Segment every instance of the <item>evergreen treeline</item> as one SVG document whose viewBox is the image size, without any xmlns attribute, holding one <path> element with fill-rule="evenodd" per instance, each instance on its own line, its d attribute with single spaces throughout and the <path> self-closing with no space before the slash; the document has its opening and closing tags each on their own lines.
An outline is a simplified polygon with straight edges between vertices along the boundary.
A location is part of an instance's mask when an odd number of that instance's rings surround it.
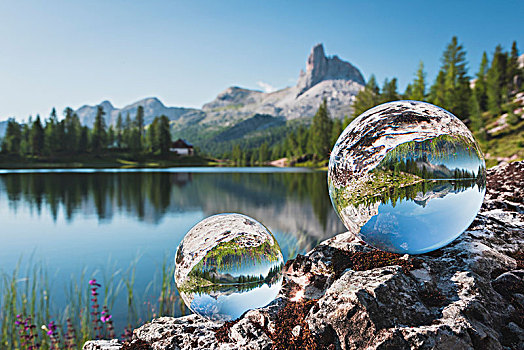
<svg viewBox="0 0 524 350">
<path fill-rule="evenodd" d="M 325 164 L 337 138 L 352 119 L 368 109 L 385 102 L 402 99 L 426 101 L 447 109 L 465 122 L 488 152 L 493 146 L 495 153 L 504 154 L 514 151 L 514 147 L 524 144 L 524 140 L 513 137 L 503 148 L 496 140 L 500 133 L 488 134 L 486 130 L 491 129 L 494 118 L 507 113 L 506 121 L 510 127 L 506 133 L 522 131 L 524 123 L 514 112 L 513 97 L 523 89 L 524 73 L 518 64 L 519 52 L 515 41 L 508 52 L 498 45 L 490 57 L 485 51 L 478 70 L 474 77 L 469 75 L 465 49 L 454 36 L 443 52 L 440 69 L 433 83 L 428 86 L 424 64 L 420 62 L 413 81 L 408 84 L 403 94 L 398 91 L 397 78 L 386 79 L 380 88 L 373 74 L 364 88 L 356 97 L 353 107 L 353 116 L 346 116 L 343 120 L 330 118 L 326 100 L 321 104 L 310 124 L 308 119 L 301 124 L 287 121 L 286 125 L 270 128 L 261 133 L 238 139 L 225 141 L 217 140 L 197 128 L 189 128 L 185 136 L 213 156 L 231 160 L 236 165 L 254 165 L 285 157 L 291 161 L 314 165 Z M 70 108 L 66 108 L 63 119 L 59 121 L 55 109 L 44 123 L 39 116 L 20 124 L 13 119 L 9 120 L 1 148 L 3 153 L 27 156 L 44 156 L 68 154 L 97 153 L 106 150 L 164 154 L 168 152 L 170 140 L 169 120 L 164 116 L 156 118 L 150 126 L 144 128 L 144 112 L 141 106 L 134 117 L 119 115 L 116 124 L 108 127 L 104 124 L 103 109 L 99 107 L 93 127 L 81 126 L 78 118 Z"/>
<path fill-rule="evenodd" d="M 281 141 L 271 146 L 268 142 L 264 142 L 258 148 L 254 148 L 241 147 L 241 143 L 233 144 L 231 153 L 225 153 L 223 158 L 229 158 L 237 165 L 253 165 L 263 163 L 268 161 L 285 157 L 292 159 L 303 161 L 321 162 L 327 159 L 336 141 L 346 126 L 351 122 L 347 116 L 342 120 L 330 117 L 326 100 L 324 100 L 319 107 L 309 126 L 303 124 L 288 131 Z"/>
<path fill-rule="evenodd" d="M 152 153 L 162 155 L 168 154 L 171 143 L 171 137 L 169 119 L 165 116 L 156 117 L 148 127 L 144 127 L 144 111 L 142 106 L 138 106 L 136 116 L 132 119 L 129 114 L 124 118 L 119 114 L 115 125 L 107 126 L 104 117 L 105 113 L 100 105 L 98 107 L 94 123 L 91 129 L 86 126 L 82 126 L 78 117 L 70 107 L 64 109 L 64 118 L 59 122 L 55 108 L 53 108 L 48 119 L 43 122 L 38 114 L 34 120 L 31 116 L 26 123 L 19 123 L 13 119 L 9 119 L 4 137 L 1 146 L 1 152 L 5 154 L 31 157 L 69 155 L 92 153 L 98 154 L 107 150 L 138 153 Z"/>
<path fill-rule="evenodd" d="M 447 46 L 441 58 L 441 66 L 433 84 L 428 89 L 423 61 L 419 65 L 414 80 L 408 84 L 403 94 L 397 91 L 396 78 L 385 80 L 382 89 L 377 85 L 376 78 L 372 75 L 365 87 L 357 96 L 354 105 L 354 115 L 358 116 L 366 110 L 382 103 L 402 99 L 425 101 L 429 102 L 448 110 L 466 123 L 472 131 L 482 138 L 487 136 L 485 130 L 485 121 L 503 113 L 508 113 L 508 124 L 516 124 L 520 120 L 512 113 L 515 108 L 511 102 L 514 96 L 523 89 L 524 71 L 518 64 L 519 54 L 516 41 L 512 45 L 511 50 L 507 53 L 499 44 L 495 49 L 490 63 L 487 52 L 483 53 L 479 69 L 475 76 L 474 84 L 470 84 L 471 77 L 468 72 L 466 53 L 463 45 L 459 43 L 457 37 L 453 37 L 451 41 Z"/>
<path fill-rule="evenodd" d="M 330 118 L 325 100 L 320 106 L 311 124 L 299 126 L 288 130 L 287 134 L 280 141 L 272 145 L 267 143 L 251 148 L 247 141 L 233 145 L 231 153 L 225 153 L 223 157 L 231 159 L 238 165 L 256 164 L 285 157 L 292 160 L 303 162 L 311 161 L 317 164 L 325 162 L 329 157 L 330 152 L 340 134 L 352 119 L 374 106 L 394 100 L 406 99 L 430 102 L 448 110 L 465 122 L 481 142 L 491 137 L 486 132 L 487 122 L 493 118 L 504 113 L 508 113 L 507 122 L 511 125 L 519 124 L 519 118 L 514 113 L 513 97 L 519 92 L 523 90 L 524 72 L 518 65 L 519 52 L 515 41 L 512 46 L 508 53 L 499 44 L 495 49 L 490 61 L 485 51 L 473 84 L 469 75 L 465 49 L 454 36 L 442 54 L 441 66 L 433 84 L 429 88 L 423 62 L 420 62 L 413 81 L 408 84 L 404 93 L 398 91 L 397 78 L 386 79 L 380 88 L 375 78 L 372 74 L 365 87 L 357 96 L 353 106 L 354 112 L 350 119 L 347 115 L 343 120 Z"/>
<path fill-rule="evenodd" d="M 403 187 L 395 186 L 389 187 L 375 196 L 370 196 L 363 198 L 358 202 L 352 204 L 356 206 L 359 204 L 370 206 L 376 203 L 386 204 L 390 204 L 394 207 L 404 201 L 415 201 L 417 197 L 421 199 L 429 193 L 433 192 L 438 194 L 449 191 L 455 193 L 459 193 L 474 187 L 477 183 L 477 179 L 465 179 L 460 181 L 424 181 L 408 186 Z M 425 207 L 426 203 L 423 202 L 419 204 Z"/>
</svg>

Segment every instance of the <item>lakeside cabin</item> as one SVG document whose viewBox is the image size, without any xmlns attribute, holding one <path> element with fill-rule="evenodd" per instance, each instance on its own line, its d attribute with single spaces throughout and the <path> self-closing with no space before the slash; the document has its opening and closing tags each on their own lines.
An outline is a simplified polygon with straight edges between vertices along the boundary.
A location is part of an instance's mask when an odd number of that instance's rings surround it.
<svg viewBox="0 0 524 350">
<path fill-rule="evenodd" d="M 179 155 L 183 155 L 190 156 L 194 155 L 194 150 L 193 145 L 182 139 L 179 139 L 173 142 L 172 142 L 171 146 L 169 150 L 171 152 L 173 152 Z"/>
</svg>

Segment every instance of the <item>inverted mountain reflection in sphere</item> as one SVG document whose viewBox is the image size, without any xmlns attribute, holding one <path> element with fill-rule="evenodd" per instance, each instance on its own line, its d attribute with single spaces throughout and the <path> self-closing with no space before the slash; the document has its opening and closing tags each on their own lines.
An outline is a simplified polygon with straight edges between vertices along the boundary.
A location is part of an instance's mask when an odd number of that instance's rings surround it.
<svg viewBox="0 0 524 350">
<path fill-rule="evenodd" d="M 215 215 L 202 220 L 187 233 L 177 250 L 175 265 L 175 282 L 185 304 L 195 313 L 213 321 L 227 321 L 236 319 L 248 310 L 264 306 L 274 300 L 281 288 L 282 280 L 283 257 L 278 243 L 268 229 L 254 219 L 244 215 L 231 213 Z"/>
<path fill-rule="evenodd" d="M 472 134 L 462 122 L 448 111 L 428 103 L 413 101 L 397 101 L 380 105 L 365 112 L 355 119 L 343 132 L 338 139 L 331 154 L 328 172 L 328 187 L 333 206 L 346 227 L 359 235 L 362 240 L 379 249 L 397 253 L 420 254 L 441 248 L 455 239 L 470 225 L 481 206 L 485 194 L 486 178 L 485 162 L 479 147 Z"/>
</svg>

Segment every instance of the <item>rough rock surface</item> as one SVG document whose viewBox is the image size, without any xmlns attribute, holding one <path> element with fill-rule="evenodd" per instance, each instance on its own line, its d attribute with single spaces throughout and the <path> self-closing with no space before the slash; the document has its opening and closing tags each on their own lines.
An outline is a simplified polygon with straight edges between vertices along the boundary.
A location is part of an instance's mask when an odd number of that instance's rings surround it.
<svg viewBox="0 0 524 350">
<path fill-rule="evenodd" d="M 313 47 L 310 55 L 307 60 L 306 71 L 301 71 L 297 86 L 299 90 L 299 94 L 301 94 L 316 84 L 324 80 L 349 80 L 354 81 L 362 85 L 366 85 L 363 77 L 359 70 L 348 62 L 343 61 L 338 58 L 338 56 L 328 57 L 325 56 L 324 49 L 322 44 L 318 44 Z"/>
<path fill-rule="evenodd" d="M 403 256 L 377 251 L 367 246 L 350 232 L 339 235 L 323 243 L 304 256 L 299 256 L 286 264 L 284 285 L 278 298 L 267 307 L 247 312 L 240 320 L 222 325 L 203 320 L 194 315 L 178 318 L 159 318 L 135 330 L 133 343 L 124 345 L 123 349 L 132 349 L 134 344 L 147 344 L 152 349 L 343 349 L 524 349 L 524 161 L 500 165 L 488 171 L 488 190 L 480 213 L 466 232 L 450 245 L 431 253 L 415 256 Z M 83 349 L 113 349 L 100 342 L 88 342 Z"/>
<path fill-rule="evenodd" d="M 216 99 L 206 104 L 202 108 L 207 115 L 199 124 L 212 124 L 217 121 L 233 123 L 238 120 L 247 118 L 255 114 L 264 114 L 291 119 L 313 116 L 324 99 L 326 100 L 330 113 L 333 117 L 341 118 L 352 113 L 351 106 L 357 94 L 365 85 L 364 78 L 358 69 L 350 63 L 342 60 L 335 56 L 326 58 L 322 44 L 317 44 L 312 50 L 306 64 L 306 71 L 301 71 L 297 85 L 269 93 L 236 87 L 230 87 L 218 95 Z"/>
</svg>

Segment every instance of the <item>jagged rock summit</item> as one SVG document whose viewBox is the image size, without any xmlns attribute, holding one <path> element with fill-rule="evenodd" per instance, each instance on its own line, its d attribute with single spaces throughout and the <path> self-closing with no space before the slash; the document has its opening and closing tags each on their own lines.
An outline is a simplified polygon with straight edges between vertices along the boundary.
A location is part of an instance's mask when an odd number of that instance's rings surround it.
<svg viewBox="0 0 524 350">
<path fill-rule="evenodd" d="M 351 106 L 357 94 L 365 85 L 364 78 L 358 69 L 348 62 L 341 60 L 338 56 L 326 57 L 322 44 L 317 44 L 312 50 L 307 60 L 306 71 L 301 70 L 297 85 L 268 93 L 237 87 L 230 87 L 219 94 L 216 99 L 204 105 L 203 109 L 206 113 L 206 117 L 200 124 L 212 124 L 217 120 L 224 120 L 229 123 L 249 117 L 255 114 L 265 114 L 288 119 L 294 119 L 304 117 L 312 117 L 323 100 L 327 101 L 330 112 L 333 117 L 341 118 L 352 113 Z"/>
<path fill-rule="evenodd" d="M 365 85 L 364 78 L 358 69 L 348 62 L 340 60 L 338 56 L 328 57 L 325 56 L 323 45 L 320 43 L 313 47 L 310 55 L 308 58 L 306 68 L 306 72 L 301 71 L 297 85 L 299 91 L 299 95 L 306 91 L 318 83 L 325 80 L 344 80 L 353 81 L 362 85 Z"/>
<path fill-rule="evenodd" d="M 524 162 L 503 164 L 489 170 L 486 196 L 480 212 L 466 232 L 448 246 L 427 254 L 413 256 L 392 254 L 372 249 L 351 232 L 341 234 L 322 243 L 304 256 L 300 255 L 286 263 L 283 288 L 277 299 L 266 307 L 246 312 L 239 320 L 222 324 L 210 322 L 193 315 L 178 318 L 164 317 L 156 319 L 133 331 L 133 341 L 124 345 L 117 342 L 93 341 L 85 344 L 84 350 L 153 349 L 356 349 L 496 349 L 501 350 L 524 349 Z"/>
<path fill-rule="evenodd" d="M 322 43 L 314 46 L 307 61 L 305 72 L 301 70 L 297 85 L 269 93 L 234 86 L 228 88 L 222 92 L 212 101 L 203 105 L 202 109 L 175 107 L 167 107 L 156 97 L 146 98 L 119 109 L 114 107 L 108 100 L 100 103 L 103 108 L 107 125 L 114 125 L 120 112 L 124 119 L 128 113 L 134 119 L 138 105 L 144 106 L 145 125 L 151 123 L 155 116 L 165 115 L 172 121 L 174 131 L 181 130 L 197 124 L 203 129 L 230 126 L 258 114 L 264 114 L 285 119 L 293 119 L 305 117 L 313 117 L 321 102 L 326 99 L 332 117 L 342 118 L 352 113 L 351 106 L 357 94 L 364 87 L 365 81 L 359 70 L 350 63 L 342 60 L 338 56 L 326 57 Z M 83 125 L 92 126 L 96 115 L 97 106 L 84 105 L 76 111 Z"/>
</svg>

